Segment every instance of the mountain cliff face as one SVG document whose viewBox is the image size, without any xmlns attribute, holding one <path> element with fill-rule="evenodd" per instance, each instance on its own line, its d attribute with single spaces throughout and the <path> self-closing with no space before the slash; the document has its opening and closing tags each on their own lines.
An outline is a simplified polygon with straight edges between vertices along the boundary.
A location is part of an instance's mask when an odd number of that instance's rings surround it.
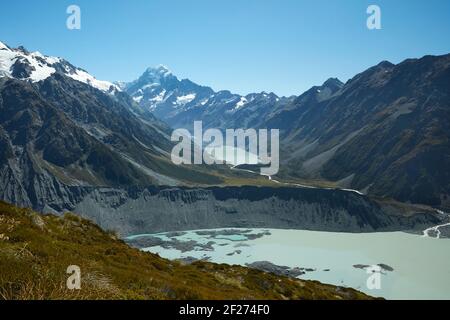
<svg viewBox="0 0 450 320">
<path fill-rule="evenodd" d="M 281 110 L 267 121 L 268 126 L 277 126 L 283 119 L 296 118 L 295 124 L 285 129 L 284 143 L 286 152 L 292 155 L 285 157 L 288 175 L 304 177 L 321 177 L 328 180 L 337 181 L 346 186 L 379 196 L 389 196 L 400 200 L 449 207 L 450 185 L 450 132 L 449 128 L 450 118 L 450 55 L 436 57 L 428 56 L 421 59 L 411 59 L 397 65 L 384 62 L 354 77 L 327 99 L 308 102 L 299 97 L 288 110 Z"/>
<path fill-rule="evenodd" d="M 321 190 L 297 188 L 247 187 L 211 187 L 207 188 L 163 187 L 132 188 L 124 189 L 66 186 L 56 185 L 36 199 L 32 206 L 42 212 L 59 213 L 70 211 L 75 212 L 95 222 L 105 229 L 118 231 L 123 236 L 144 233 L 230 227 L 287 228 L 323 231 L 350 232 L 363 232 L 408 230 L 421 231 L 440 222 L 439 218 L 431 212 L 422 208 L 410 208 L 406 214 L 386 204 L 377 202 L 353 192 L 334 190 Z"/>
<path fill-rule="evenodd" d="M 409 216 L 404 216 L 390 212 L 388 208 L 357 194 L 341 191 L 288 188 L 246 187 L 226 187 L 222 188 L 191 189 L 181 188 L 166 189 L 162 188 L 149 188 L 142 190 L 124 191 L 97 189 L 87 195 L 82 201 L 75 205 L 75 210 L 106 228 L 114 228 L 124 235 L 158 232 L 232 227 L 260 227 L 345 232 L 361 232 L 411 230 L 423 230 L 427 226 L 439 223 L 438 219 L 426 212 L 417 211 Z"/>
</svg>

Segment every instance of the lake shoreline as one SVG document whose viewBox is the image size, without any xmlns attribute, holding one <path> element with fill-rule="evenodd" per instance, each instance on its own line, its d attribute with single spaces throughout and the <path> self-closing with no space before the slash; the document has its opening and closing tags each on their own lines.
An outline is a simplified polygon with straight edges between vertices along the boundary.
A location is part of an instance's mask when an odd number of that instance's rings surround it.
<svg viewBox="0 0 450 320">
<path fill-rule="evenodd" d="M 258 267 L 266 271 L 293 276 L 307 280 L 316 280 L 322 282 L 356 289 L 372 295 L 392 299 L 450 299 L 450 278 L 447 270 L 450 270 L 450 257 L 447 253 L 450 248 L 450 239 L 441 239 L 425 238 L 421 235 L 398 231 L 390 232 L 350 233 L 314 231 L 287 229 L 222 228 L 151 234 L 144 234 L 127 237 L 126 241 L 131 245 L 146 251 L 158 254 L 165 258 L 191 263 L 197 260 L 206 260 L 212 262 Z M 377 290 L 367 289 L 367 280 L 370 275 L 366 269 L 373 265 L 382 267 L 380 273 L 382 287 Z"/>
</svg>

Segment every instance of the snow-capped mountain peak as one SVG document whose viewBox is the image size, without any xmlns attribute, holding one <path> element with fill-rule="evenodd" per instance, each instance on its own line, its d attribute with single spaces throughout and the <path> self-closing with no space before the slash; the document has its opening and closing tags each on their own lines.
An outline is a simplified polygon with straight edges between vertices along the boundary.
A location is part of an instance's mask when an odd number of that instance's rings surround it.
<svg viewBox="0 0 450 320">
<path fill-rule="evenodd" d="M 4 44 L 4 43 L 0 41 L 0 50 L 5 50 L 10 51 L 9 47 Z"/>
<path fill-rule="evenodd" d="M 166 76 L 172 75 L 172 73 L 166 66 L 162 65 L 159 65 L 155 67 L 151 67 L 147 68 L 146 73 L 153 74 L 162 77 L 168 77 Z"/>
<path fill-rule="evenodd" d="M 37 82 L 45 79 L 55 73 L 56 71 L 52 64 L 60 61 L 55 61 L 55 58 L 47 60 L 45 56 L 37 52 L 30 53 L 23 48 L 11 49 L 2 42 L 0 45 L 0 76 L 3 76 L 15 78 L 23 80 L 29 80 L 33 82 Z"/>
<path fill-rule="evenodd" d="M 245 113 L 256 114 L 255 110 L 259 107 L 265 110 L 272 109 L 281 99 L 273 93 L 269 93 L 263 92 L 250 94 L 246 96 L 239 95 L 226 90 L 219 91 L 215 91 L 210 87 L 199 85 L 188 79 L 179 80 L 167 67 L 160 65 L 156 67 L 147 68 L 139 78 L 133 82 L 120 84 L 124 91 L 128 93 L 141 108 L 152 113 L 159 118 L 164 120 L 171 125 L 175 127 L 183 127 L 188 128 L 194 121 L 199 119 L 201 114 L 217 118 L 217 121 L 225 117 L 232 117 L 238 113 L 244 114 Z"/>
<path fill-rule="evenodd" d="M 98 80 L 93 76 L 80 68 L 75 67 L 65 60 L 61 58 L 44 55 L 38 51 L 34 52 L 29 52 L 23 47 L 15 48 L 11 48 L 2 42 L 0 42 L 0 77 L 8 77 L 26 81 L 37 82 L 44 80 L 51 76 L 56 72 L 61 73 L 73 79 L 90 85 L 93 87 L 105 92 L 112 93 L 116 91 L 121 91 L 120 87 L 110 82 Z"/>
<path fill-rule="evenodd" d="M 168 68 L 162 65 L 159 65 L 155 67 L 150 67 L 146 69 L 144 73 L 140 76 L 140 78 L 132 83 L 128 84 L 130 86 L 134 84 L 145 84 L 143 85 L 160 84 L 171 80 L 174 81 L 178 81 L 178 80 Z"/>
<path fill-rule="evenodd" d="M 179 80 L 165 65 L 157 65 L 159 66 L 147 68 L 143 74 L 136 80 L 127 84 L 121 84 L 122 88 L 142 107 L 157 114 L 161 111 L 162 113 L 173 112 L 180 109 L 187 109 L 195 107 L 203 106 L 214 92 L 211 88 L 198 85 L 187 79 Z"/>
</svg>

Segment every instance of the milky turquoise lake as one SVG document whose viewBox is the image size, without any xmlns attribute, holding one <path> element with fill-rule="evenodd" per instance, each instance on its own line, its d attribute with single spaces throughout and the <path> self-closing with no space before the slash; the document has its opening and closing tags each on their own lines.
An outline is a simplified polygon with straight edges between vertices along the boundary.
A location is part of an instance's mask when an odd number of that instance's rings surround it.
<svg viewBox="0 0 450 320">
<path fill-rule="evenodd" d="M 261 229 L 231 229 L 237 232 L 229 232 L 224 235 L 199 234 L 195 231 L 188 231 L 176 236 L 164 234 L 151 235 L 166 241 L 175 240 L 179 242 L 194 241 L 199 245 L 185 252 L 173 247 L 153 246 L 142 249 L 169 259 L 191 258 L 206 259 L 212 262 L 243 265 L 258 261 L 268 261 L 278 265 L 313 269 L 298 278 L 310 279 L 341 286 L 352 287 L 374 296 L 384 297 L 388 299 L 450 299 L 450 239 L 436 239 L 401 232 L 361 233 L 357 234 L 295 230 Z M 393 271 L 383 270 L 380 275 L 380 289 L 368 289 L 367 280 L 371 275 L 363 268 L 355 268 L 354 265 L 375 265 L 382 264 L 392 267 Z M 250 240 L 248 235 L 255 235 L 265 233 L 256 239 Z M 136 235 L 127 239 L 143 238 L 149 235 Z M 216 229 L 215 231 L 222 231 L 225 229 Z M 203 246 L 209 242 L 209 247 Z"/>
</svg>

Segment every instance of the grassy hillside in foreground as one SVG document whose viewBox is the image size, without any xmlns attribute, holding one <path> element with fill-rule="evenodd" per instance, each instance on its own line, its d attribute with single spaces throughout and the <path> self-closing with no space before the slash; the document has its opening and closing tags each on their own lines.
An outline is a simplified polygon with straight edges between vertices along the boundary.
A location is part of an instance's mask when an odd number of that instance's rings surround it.
<svg viewBox="0 0 450 320">
<path fill-rule="evenodd" d="M 7 299 L 368 299 L 369 297 L 355 290 L 322 284 L 318 282 L 298 280 L 274 275 L 239 266 L 220 265 L 206 262 L 197 262 L 189 265 L 163 259 L 158 256 L 131 248 L 122 241 L 117 239 L 113 233 L 105 232 L 91 222 L 69 213 L 62 218 L 51 215 L 40 215 L 28 209 L 22 209 L 0 202 L 0 299 Z M 78 265 L 81 269 L 81 290 L 70 291 L 66 287 L 67 276 L 66 271 L 69 265 Z"/>
</svg>

